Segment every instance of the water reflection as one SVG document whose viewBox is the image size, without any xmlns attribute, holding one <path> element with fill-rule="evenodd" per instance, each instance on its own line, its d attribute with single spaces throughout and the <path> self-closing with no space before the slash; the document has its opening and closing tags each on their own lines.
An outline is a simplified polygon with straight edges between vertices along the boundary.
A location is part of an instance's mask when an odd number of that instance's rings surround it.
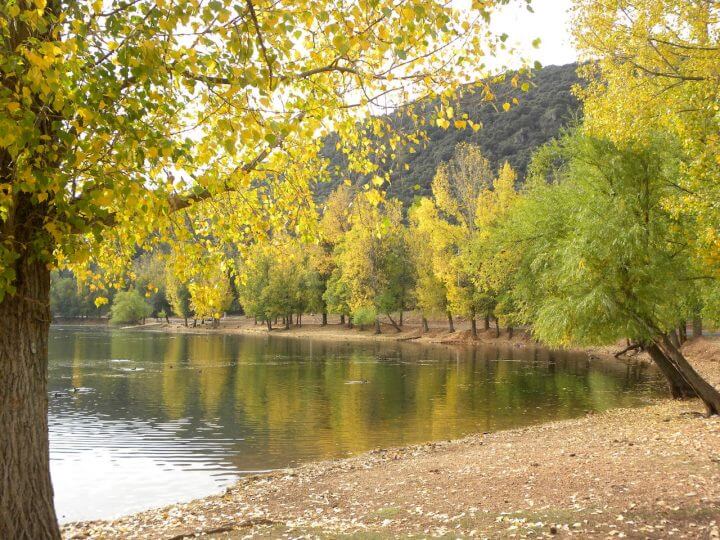
<svg viewBox="0 0 720 540">
<path fill-rule="evenodd" d="M 520 349 L 428 347 L 410 343 L 369 343 L 312 341 L 258 336 L 185 336 L 58 326 L 51 331 L 50 364 L 50 420 L 52 469 L 58 509 L 63 521 L 108 517 L 203 495 L 220 489 L 245 472 L 285 467 L 304 461 L 341 456 L 375 448 L 457 437 L 474 431 L 489 431 L 580 415 L 587 411 L 642 404 L 659 388 L 656 372 L 646 366 L 588 360 L 584 355 Z"/>
</svg>

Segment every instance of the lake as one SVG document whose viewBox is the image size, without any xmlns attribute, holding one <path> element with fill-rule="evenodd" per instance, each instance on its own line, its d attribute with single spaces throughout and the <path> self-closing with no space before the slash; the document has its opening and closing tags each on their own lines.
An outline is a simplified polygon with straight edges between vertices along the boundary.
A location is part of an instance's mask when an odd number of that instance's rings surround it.
<svg viewBox="0 0 720 540">
<path fill-rule="evenodd" d="M 113 517 L 219 492 L 242 475 L 291 466 L 311 460 L 343 457 L 379 447 L 399 446 L 574 417 L 611 408 L 642 405 L 665 390 L 657 372 L 648 365 L 589 359 L 583 354 L 509 348 L 432 346 L 401 342 L 336 342 L 264 336 L 162 334 L 144 331 L 125 331 L 93 326 L 59 326 L 51 328 L 49 374 L 50 399 L 49 420 L 52 473 L 60 522 Z"/>
</svg>

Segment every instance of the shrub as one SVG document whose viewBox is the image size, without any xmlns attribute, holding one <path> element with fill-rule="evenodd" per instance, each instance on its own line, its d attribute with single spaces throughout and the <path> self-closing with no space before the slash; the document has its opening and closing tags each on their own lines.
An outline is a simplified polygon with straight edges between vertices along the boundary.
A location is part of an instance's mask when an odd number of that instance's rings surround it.
<svg viewBox="0 0 720 540">
<path fill-rule="evenodd" d="M 120 292 L 115 296 L 111 309 L 111 320 L 113 324 L 132 323 L 137 323 L 141 321 L 152 313 L 152 308 L 142 297 L 138 292 L 133 290 Z"/>
</svg>

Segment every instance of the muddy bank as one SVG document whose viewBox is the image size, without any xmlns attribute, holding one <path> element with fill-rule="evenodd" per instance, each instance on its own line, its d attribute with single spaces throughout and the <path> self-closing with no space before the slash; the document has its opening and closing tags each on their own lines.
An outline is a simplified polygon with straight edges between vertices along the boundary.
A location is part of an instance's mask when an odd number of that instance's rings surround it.
<svg viewBox="0 0 720 540">
<path fill-rule="evenodd" d="M 297 468 L 244 479 L 224 494 L 128 516 L 117 520 L 65 525 L 64 538 L 170 538 L 201 533 L 216 537 L 333 537 L 358 534 L 363 537 L 430 536 L 473 537 L 558 537 L 716 538 L 720 536 L 720 418 L 703 418 L 700 402 L 663 400 L 641 409 L 624 409 L 526 428 L 471 436 L 460 440 L 425 444 L 398 449 L 381 449 L 348 459 L 307 464 Z M 686 344 L 685 351 L 694 365 L 715 384 L 720 384 L 720 344 L 714 340 L 701 339 Z"/>
</svg>

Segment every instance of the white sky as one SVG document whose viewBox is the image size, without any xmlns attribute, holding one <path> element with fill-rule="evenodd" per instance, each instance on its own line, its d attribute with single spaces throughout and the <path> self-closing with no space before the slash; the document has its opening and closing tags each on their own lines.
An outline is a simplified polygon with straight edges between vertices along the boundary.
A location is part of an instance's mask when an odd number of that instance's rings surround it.
<svg viewBox="0 0 720 540">
<path fill-rule="evenodd" d="M 523 7 L 524 3 L 517 1 L 503 8 L 493 21 L 493 26 L 498 33 L 505 33 L 509 35 L 508 43 L 516 44 L 521 54 L 532 62 L 538 60 L 544 65 L 560 65 L 574 62 L 577 58 L 577 53 L 573 46 L 569 28 L 570 18 L 568 11 L 572 4 L 572 0 L 533 0 L 532 4 L 534 13 L 530 13 Z M 511 68 L 518 67 L 518 61 L 509 57 L 500 59 L 501 63 Z M 541 46 L 536 49 L 532 47 L 532 43 L 535 38 L 541 38 Z"/>
</svg>

